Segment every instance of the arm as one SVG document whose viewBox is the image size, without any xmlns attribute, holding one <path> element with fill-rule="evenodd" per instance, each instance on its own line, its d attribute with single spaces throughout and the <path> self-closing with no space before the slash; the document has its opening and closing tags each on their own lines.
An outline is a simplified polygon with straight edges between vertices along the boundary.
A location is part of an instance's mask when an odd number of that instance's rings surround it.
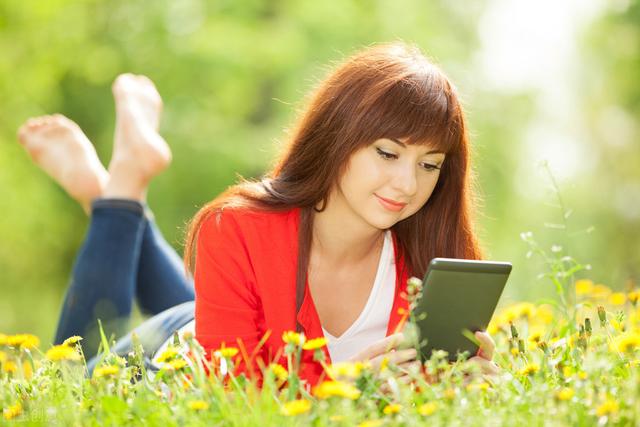
<svg viewBox="0 0 640 427">
<path fill-rule="evenodd" d="M 255 278 L 245 239 L 237 221 L 242 220 L 233 212 L 225 209 L 224 213 L 213 214 L 204 221 L 198 235 L 196 249 L 195 278 L 195 304 L 196 338 L 204 348 L 209 360 L 212 352 L 223 346 L 228 347 L 238 347 L 237 339 L 240 339 L 248 354 L 252 354 L 263 334 L 261 304 L 255 288 Z M 240 355 L 235 374 L 244 372 L 251 376 L 250 368 Z M 252 367 L 259 373 L 259 366 L 253 361 Z M 261 350 L 256 357 L 262 357 Z"/>
</svg>

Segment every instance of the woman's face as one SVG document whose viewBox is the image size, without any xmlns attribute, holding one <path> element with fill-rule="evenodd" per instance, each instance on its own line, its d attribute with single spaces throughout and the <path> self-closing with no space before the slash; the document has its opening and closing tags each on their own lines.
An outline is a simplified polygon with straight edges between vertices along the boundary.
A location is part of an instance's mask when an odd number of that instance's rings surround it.
<svg viewBox="0 0 640 427">
<path fill-rule="evenodd" d="M 438 152 L 428 145 L 408 145 L 402 140 L 394 140 L 385 138 L 377 140 L 354 153 L 349 160 L 346 171 L 340 179 L 336 196 L 351 210 L 369 224 L 379 229 L 388 229 L 398 222 L 414 214 L 427 202 L 437 182 L 445 157 L 444 153 Z"/>
</svg>

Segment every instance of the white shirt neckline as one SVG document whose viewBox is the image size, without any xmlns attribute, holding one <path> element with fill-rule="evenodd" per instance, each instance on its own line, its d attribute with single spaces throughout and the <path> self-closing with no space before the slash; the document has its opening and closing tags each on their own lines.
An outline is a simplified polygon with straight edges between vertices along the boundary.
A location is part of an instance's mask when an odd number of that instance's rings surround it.
<svg viewBox="0 0 640 427">
<path fill-rule="evenodd" d="M 378 263 L 378 267 L 372 288 L 364 308 L 354 322 L 339 337 L 335 337 L 323 328 L 322 329 L 324 336 L 332 342 L 337 343 L 347 340 L 356 332 L 360 329 L 361 325 L 369 315 L 370 311 L 376 306 L 376 302 L 380 295 L 386 273 L 388 267 L 388 263 L 382 261 L 387 259 L 392 248 L 392 241 L 391 230 L 386 230 L 384 239 L 383 246 Z"/>
</svg>

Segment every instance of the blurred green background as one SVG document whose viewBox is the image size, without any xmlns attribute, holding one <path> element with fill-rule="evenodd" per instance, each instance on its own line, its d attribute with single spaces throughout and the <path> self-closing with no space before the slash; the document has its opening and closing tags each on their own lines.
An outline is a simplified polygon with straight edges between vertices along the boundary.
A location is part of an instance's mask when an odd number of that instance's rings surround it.
<svg viewBox="0 0 640 427">
<path fill-rule="evenodd" d="M 346 0 L 304 1 L 278 0 L 142 0 L 30 1 L 0 0 L 0 332 L 32 332 L 50 341 L 74 258 L 89 224 L 81 208 L 31 162 L 15 136 L 17 128 L 30 116 L 59 112 L 75 120 L 94 143 L 104 164 L 109 163 L 114 125 L 111 83 L 119 72 L 146 74 L 156 83 L 165 103 L 161 132 L 175 153 L 172 166 L 153 182 L 148 199 L 163 233 L 181 254 L 184 225 L 200 206 L 237 180 L 235 176 L 258 177 L 267 167 L 306 95 L 332 64 L 368 44 L 401 39 L 418 44 L 452 78 L 464 100 L 473 137 L 474 160 L 483 201 L 477 224 L 489 258 L 512 261 L 515 269 L 502 302 L 552 296 L 551 283 L 536 277 L 545 269 L 537 258 L 526 259 L 527 248 L 519 234 L 530 230 L 547 250 L 554 243 L 593 268 L 581 275 L 620 289 L 638 278 L 640 263 L 640 3 L 632 0 L 537 2 L 509 0 L 464 1 L 408 0 L 382 1 Z M 540 163 L 547 160 L 570 213 L 567 230 L 552 225 L 564 222 L 548 177 Z"/>
</svg>

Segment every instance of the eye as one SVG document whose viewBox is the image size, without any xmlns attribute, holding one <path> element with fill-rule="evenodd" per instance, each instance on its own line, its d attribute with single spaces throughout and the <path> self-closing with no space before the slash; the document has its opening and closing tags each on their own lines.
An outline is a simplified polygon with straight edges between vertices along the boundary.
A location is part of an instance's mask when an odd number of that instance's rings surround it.
<svg viewBox="0 0 640 427">
<path fill-rule="evenodd" d="M 427 163 L 423 163 L 423 168 L 428 171 L 432 171 L 441 169 L 441 166 L 436 165 Z"/>
<path fill-rule="evenodd" d="M 378 148 L 376 148 L 377 153 L 384 159 L 387 160 L 393 159 L 397 158 L 397 155 L 390 153 L 384 151 Z"/>
<path fill-rule="evenodd" d="M 398 157 L 397 155 L 384 151 L 379 148 L 375 147 L 377 152 L 383 159 L 388 160 L 397 159 Z M 442 167 L 435 164 L 426 163 L 422 163 L 422 167 L 425 171 L 429 171 L 429 172 L 442 169 L 440 168 Z"/>
</svg>

